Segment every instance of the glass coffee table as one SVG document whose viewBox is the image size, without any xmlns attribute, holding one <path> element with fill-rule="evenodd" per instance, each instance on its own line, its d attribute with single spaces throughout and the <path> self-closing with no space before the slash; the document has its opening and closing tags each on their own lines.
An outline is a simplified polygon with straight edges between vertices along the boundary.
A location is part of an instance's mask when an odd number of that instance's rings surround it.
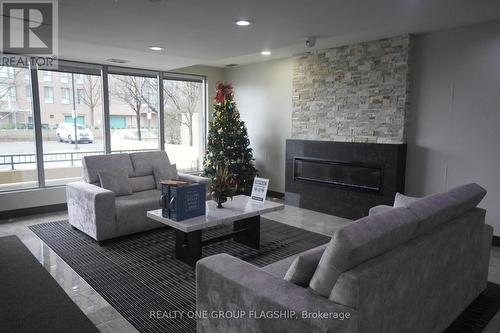
<svg viewBox="0 0 500 333">
<path fill-rule="evenodd" d="M 163 217 L 161 209 L 153 210 L 147 212 L 147 216 L 152 219 L 174 228 L 176 233 L 175 244 L 175 248 L 176 258 L 192 266 L 202 257 L 202 247 L 211 244 L 225 240 L 230 239 L 258 250 L 260 246 L 260 215 L 285 208 L 283 204 L 278 203 L 266 200 L 262 203 L 252 202 L 248 196 L 243 195 L 239 195 L 224 203 L 224 208 L 216 208 L 217 204 L 212 200 L 206 202 L 206 215 L 196 217 L 180 221 L 176 221 Z M 224 224 L 233 224 L 233 232 L 214 238 L 202 240 L 202 230 Z"/>
</svg>

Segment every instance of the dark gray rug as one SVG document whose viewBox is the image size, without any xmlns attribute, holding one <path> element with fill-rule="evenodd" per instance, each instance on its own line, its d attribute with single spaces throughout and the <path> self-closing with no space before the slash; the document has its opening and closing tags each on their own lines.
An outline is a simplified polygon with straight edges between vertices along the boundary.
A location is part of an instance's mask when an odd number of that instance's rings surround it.
<svg viewBox="0 0 500 333">
<path fill-rule="evenodd" d="M 99 331 L 52 277 L 50 273 L 43 267 L 17 236 L 6 236 L 0 238 L 0 332 L 18 333 L 29 332 L 50 333 L 63 332 L 99 333 Z"/>
<path fill-rule="evenodd" d="M 85 280 L 125 318 L 141 332 L 195 332 L 195 319 L 153 319 L 149 317 L 150 310 L 194 311 L 196 306 L 195 283 L 195 269 L 176 259 L 174 254 L 175 234 L 172 228 L 163 228 L 110 241 L 101 246 L 89 237 L 77 230 L 73 230 L 66 220 L 29 226 L 36 235 L 52 249 Z M 328 242 L 329 237 L 261 218 L 261 246 L 259 251 L 229 240 L 203 247 L 203 257 L 219 253 L 227 253 L 258 266 L 264 266 L 303 251 Z M 210 229 L 203 233 L 203 238 L 210 238 L 229 232 L 231 227 L 224 226 Z"/>
<path fill-rule="evenodd" d="M 149 314 L 150 310 L 195 311 L 195 272 L 193 268 L 175 259 L 174 252 L 175 237 L 173 229 L 165 228 L 113 240 L 101 246 L 84 234 L 71 228 L 66 220 L 30 226 L 29 228 L 36 234 L 83 278 L 124 317 L 141 332 L 195 332 L 195 319 L 150 319 Z M 259 266 L 264 266 L 292 255 L 328 242 L 328 237 L 262 218 L 260 250 L 255 250 L 230 240 L 214 244 L 203 248 L 203 257 L 225 252 Z M 450 333 L 480 333 L 500 308 L 500 286 L 490 282 L 486 291 L 475 300 L 445 332 Z M 204 237 L 214 237 L 229 231 L 228 227 L 218 227 L 205 231 Z"/>
</svg>

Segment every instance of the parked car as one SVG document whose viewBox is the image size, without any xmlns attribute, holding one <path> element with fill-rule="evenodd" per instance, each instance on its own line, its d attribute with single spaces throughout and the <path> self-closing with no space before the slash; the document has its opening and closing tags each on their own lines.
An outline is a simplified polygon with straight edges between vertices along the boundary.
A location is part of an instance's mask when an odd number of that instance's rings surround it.
<svg viewBox="0 0 500 333">
<path fill-rule="evenodd" d="M 74 136 L 75 138 L 75 129 L 74 124 L 68 123 L 60 123 L 57 127 L 56 131 L 56 135 L 59 141 L 59 142 L 63 142 L 74 143 L 75 141 Z M 87 128 L 81 124 L 77 124 L 77 129 L 78 143 L 82 143 L 84 142 L 89 143 L 93 143 L 94 139 L 92 132 Z"/>
</svg>

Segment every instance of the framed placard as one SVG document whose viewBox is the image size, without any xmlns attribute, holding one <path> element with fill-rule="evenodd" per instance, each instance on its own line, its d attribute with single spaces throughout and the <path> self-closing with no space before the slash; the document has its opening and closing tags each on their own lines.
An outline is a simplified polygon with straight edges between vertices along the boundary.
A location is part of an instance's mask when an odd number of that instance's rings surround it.
<svg viewBox="0 0 500 333">
<path fill-rule="evenodd" d="M 268 188 L 269 180 L 269 179 L 255 177 L 254 179 L 253 186 L 251 194 L 251 200 L 255 202 L 263 203 L 265 200 Z"/>
</svg>

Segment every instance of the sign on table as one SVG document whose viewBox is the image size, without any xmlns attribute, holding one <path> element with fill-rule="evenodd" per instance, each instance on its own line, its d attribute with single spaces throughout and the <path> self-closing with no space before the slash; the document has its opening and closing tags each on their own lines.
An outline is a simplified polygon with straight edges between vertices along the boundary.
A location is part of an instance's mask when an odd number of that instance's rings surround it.
<svg viewBox="0 0 500 333">
<path fill-rule="evenodd" d="M 255 177 L 254 180 L 251 196 L 251 200 L 257 202 L 263 203 L 265 200 L 267 192 L 269 181 L 269 179 Z"/>
</svg>

